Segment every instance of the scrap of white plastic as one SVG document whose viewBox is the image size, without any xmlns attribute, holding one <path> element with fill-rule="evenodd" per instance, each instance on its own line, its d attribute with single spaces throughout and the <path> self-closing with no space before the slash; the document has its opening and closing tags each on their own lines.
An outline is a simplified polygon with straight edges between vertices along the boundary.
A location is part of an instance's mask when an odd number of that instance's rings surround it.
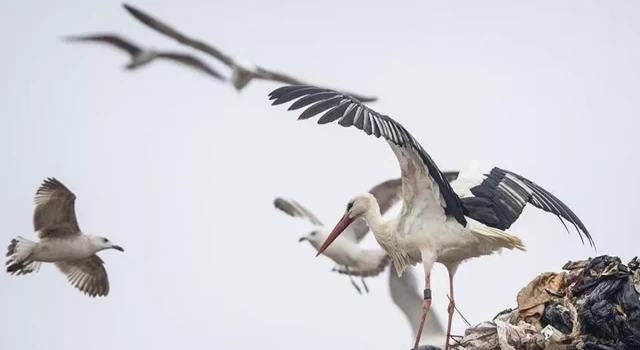
<svg viewBox="0 0 640 350">
<path fill-rule="evenodd" d="M 554 327 L 550 325 L 547 325 L 541 332 L 542 335 L 544 336 L 545 340 L 548 340 L 556 331 Z"/>
</svg>

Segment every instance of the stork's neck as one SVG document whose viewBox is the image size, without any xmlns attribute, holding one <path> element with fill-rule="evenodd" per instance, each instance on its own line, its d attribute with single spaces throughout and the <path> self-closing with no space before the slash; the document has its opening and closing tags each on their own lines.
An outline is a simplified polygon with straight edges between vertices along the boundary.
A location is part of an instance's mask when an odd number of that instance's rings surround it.
<svg viewBox="0 0 640 350">
<path fill-rule="evenodd" d="M 377 203 L 372 203 L 367 210 L 363 216 L 369 227 L 376 237 L 387 232 L 387 223 L 381 214 L 380 209 Z"/>
</svg>

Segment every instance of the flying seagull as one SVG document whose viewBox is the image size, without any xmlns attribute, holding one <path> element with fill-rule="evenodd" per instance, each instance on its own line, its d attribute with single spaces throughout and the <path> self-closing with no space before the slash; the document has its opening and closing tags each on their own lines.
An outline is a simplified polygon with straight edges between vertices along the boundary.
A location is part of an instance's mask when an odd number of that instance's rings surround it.
<svg viewBox="0 0 640 350">
<path fill-rule="evenodd" d="M 191 47 L 206 53 L 216 58 L 232 69 L 232 73 L 231 82 L 237 91 L 242 90 L 251 80 L 255 79 L 270 80 L 282 83 L 295 85 L 306 84 L 301 81 L 288 75 L 266 69 L 248 62 L 236 60 L 210 45 L 196 39 L 191 38 L 181 33 L 169 25 L 132 6 L 127 4 L 123 4 L 124 8 L 137 19 L 146 25 L 159 32 L 174 39 L 180 43 Z M 372 102 L 377 100 L 377 97 L 370 97 L 349 93 L 345 93 L 362 102 Z"/>
<path fill-rule="evenodd" d="M 386 140 L 397 158 L 402 173 L 402 209 L 395 219 L 387 221 L 382 217 L 376 198 L 369 194 L 357 195 L 348 202 L 344 215 L 318 251 L 319 256 L 355 219 L 364 218 L 381 247 L 390 255 L 399 276 L 409 266 L 422 262 L 425 273 L 424 301 L 421 320 L 414 348 L 418 349 L 421 331 L 432 300 L 430 285 L 431 270 L 435 262 L 445 265 L 449 273 L 450 298 L 447 339 L 450 335 L 452 317 L 455 306 L 453 287 L 453 278 L 461 262 L 476 257 L 492 254 L 503 249 L 514 249 L 525 250 L 524 244 L 518 237 L 505 232 L 520 216 L 525 206 L 529 203 L 564 220 L 574 225 L 580 237 L 585 235 L 593 247 L 593 240 L 581 220 L 561 201 L 542 187 L 522 176 L 511 171 L 496 167 L 484 169 L 474 162 L 462 169 L 456 181 L 449 183 L 430 156 L 406 128 L 389 116 L 380 114 L 358 101 L 336 91 L 309 86 L 284 86 L 269 94 L 274 106 L 297 99 L 288 109 L 293 110 L 307 107 L 297 119 L 308 119 L 322 113 L 317 124 L 324 124 L 336 121 L 343 127 L 352 126 Z M 445 350 L 450 348 L 447 340 Z"/>
<path fill-rule="evenodd" d="M 128 70 L 133 70 L 145 65 L 157 58 L 161 58 L 171 60 L 182 64 L 198 71 L 202 72 L 222 81 L 227 80 L 222 75 L 206 64 L 194 56 L 182 53 L 172 52 L 158 51 L 150 49 L 143 49 L 139 46 L 134 44 L 118 35 L 112 34 L 91 34 L 93 35 L 73 36 L 66 37 L 64 41 L 71 42 L 87 42 L 106 43 L 118 48 L 129 53 L 131 57 L 131 62 L 124 67 Z"/>
<path fill-rule="evenodd" d="M 109 284 L 108 277 L 101 258 L 95 253 L 107 249 L 113 249 L 123 252 L 123 248 L 111 242 L 106 238 L 98 236 L 84 234 L 79 228 L 74 207 L 76 196 L 59 181 L 54 178 L 47 178 L 36 192 L 35 199 L 36 206 L 33 219 L 34 229 L 39 239 L 37 243 L 18 236 L 9 243 L 7 254 L 7 272 L 12 275 L 21 275 L 39 271 L 42 262 L 54 263 L 61 272 L 66 275 L 70 283 L 82 292 L 92 297 L 99 296 L 106 296 L 109 292 Z"/>
</svg>

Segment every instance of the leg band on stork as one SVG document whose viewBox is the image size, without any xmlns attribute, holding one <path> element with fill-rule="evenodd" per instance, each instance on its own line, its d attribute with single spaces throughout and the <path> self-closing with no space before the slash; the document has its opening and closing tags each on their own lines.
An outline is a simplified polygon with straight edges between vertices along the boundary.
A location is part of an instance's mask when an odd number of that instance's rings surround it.
<svg viewBox="0 0 640 350">
<path fill-rule="evenodd" d="M 428 289 L 424 289 L 424 300 L 431 299 L 432 297 L 432 293 L 431 289 L 427 288 Z"/>
</svg>

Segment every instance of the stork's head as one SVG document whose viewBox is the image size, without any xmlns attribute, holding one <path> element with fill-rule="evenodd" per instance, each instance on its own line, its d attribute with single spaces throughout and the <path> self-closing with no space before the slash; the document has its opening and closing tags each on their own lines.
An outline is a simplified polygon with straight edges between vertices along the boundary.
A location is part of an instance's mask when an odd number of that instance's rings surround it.
<svg viewBox="0 0 640 350">
<path fill-rule="evenodd" d="M 354 196 L 348 203 L 344 215 L 327 238 L 322 246 L 319 248 L 317 256 L 321 254 L 353 221 L 365 215 L 369 211 L 378 206 L 375 197 L 368 193 Z"/>
<path fill-rule="evenodd" d="M 98 236 L 92 235 L 87 235 L 87 237 L 96 251 L 96 252 L 107 249 L 114 249 L 119 251 L 124 252 L 123 248 L 113 243 L 106 238 Z"/>
<path fill-rule="evenodd" d="M 364 215 L 368 211 L 372 208 L 377 207 L 377 202 L 374 196 L 368 193 L 364 194 L 361 194 L 354 197 L 348 202 L 344 216 L 350 218 L 354 220 Z"/>
</svg>

